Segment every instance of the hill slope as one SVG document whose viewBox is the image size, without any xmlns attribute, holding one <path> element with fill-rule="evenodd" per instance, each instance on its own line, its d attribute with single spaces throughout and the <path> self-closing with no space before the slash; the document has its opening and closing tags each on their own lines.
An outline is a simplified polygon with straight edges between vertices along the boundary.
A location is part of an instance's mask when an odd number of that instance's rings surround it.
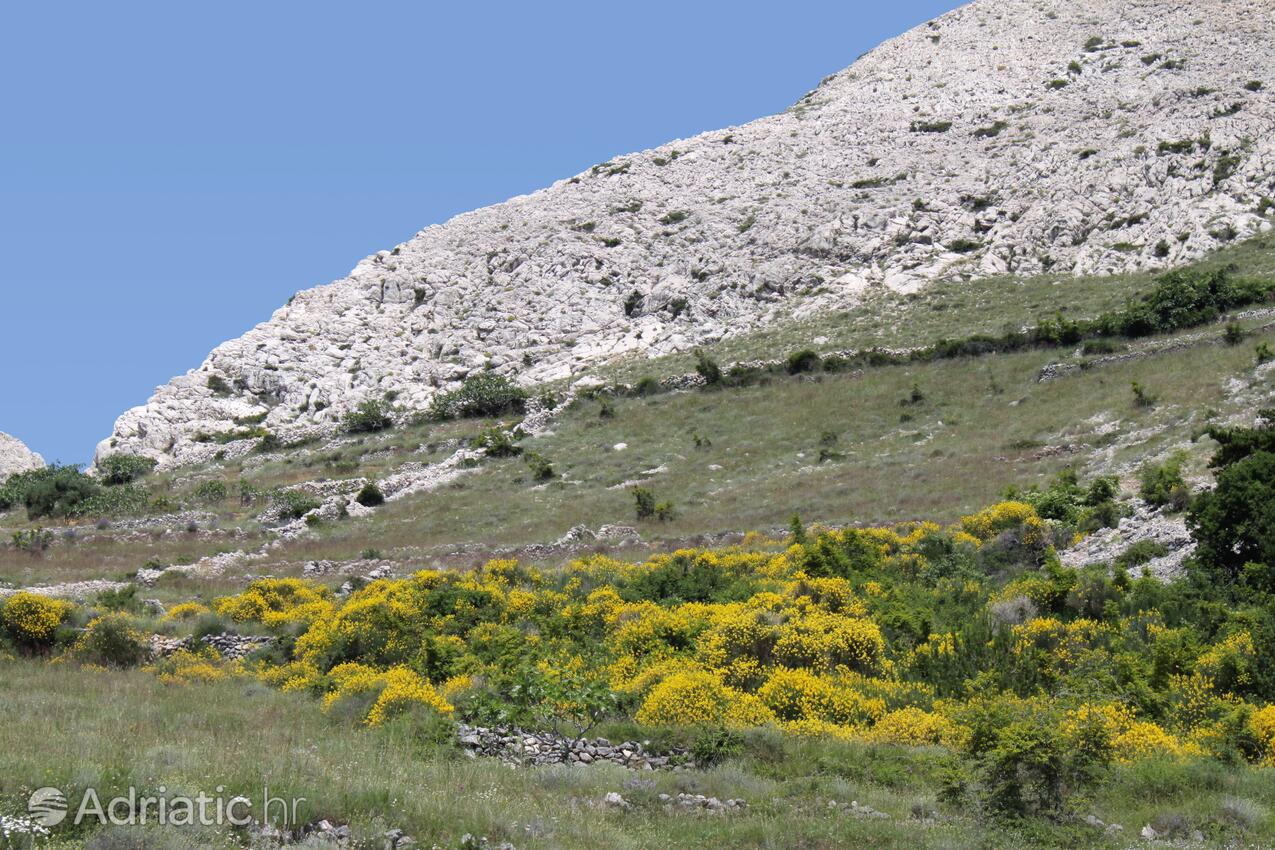
<svg viewBox="0 0 1275 850">
<path fill-rule="evenodd" d="M 127 450 L 176 464 L 206 460 L 221 447 L 194 441 L 196 434 L 231 432 L 246 416 L 281 437 L 327 427 L 365 398 L 394 392 L 405 407 L 423 407 L 438 389 L 487 364 L 528 384 L 564 379 L 627 354 L 664 354 L 856 302 L 873 286 L 906 291 L 937 282 L 1046 271 L 1100 274 L 1169 266 L 1270 226 L 1259 216 L 1275 175 L 1275 106 L 1263 75 L 1275 67 L 1275 27 L 1262 2 L 1236 0 L 1063 3 L 1059 0 L 979 0 L 884 44 L 824 83 L 783 114 L 609 161 L 543 191 L 456 218 L 363 261 L 343 280 L 298 294 L 266 323 L 214 350 L 202 367 L 161 387 L 147 405 L 124 413 L 98 455 Z"/>
</svg>

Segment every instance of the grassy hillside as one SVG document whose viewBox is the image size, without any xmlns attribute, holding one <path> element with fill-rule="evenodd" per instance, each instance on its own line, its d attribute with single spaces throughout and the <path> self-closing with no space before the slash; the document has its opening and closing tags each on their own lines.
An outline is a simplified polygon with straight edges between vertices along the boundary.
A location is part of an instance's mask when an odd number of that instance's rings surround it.
<svg viewBox="0 0 1275 850">
<path fill-rule="evenodd" d="M 544 429 L 513 433 L 521 415 L 439 421 L 398 411 L 399 426 L 287 446 L 254 436 L 205 465 L 152 473 L 144 461 L 125 461 L 114 484 L 62 469 L 0 488 L 0 711 L 0 816 L 20 813 L 30 787 L 227 787 L 307 798 L 303 819 L 346 824 L 376 847 L 385 828 L 403 828 L 426 846 L 459 847 L 466 832 L 519 847 L 1122 847 L 1147 823 L 1165 838 L 1224 846 L 1275 847 L 1272 788 L 1275 571 L 1238 562 L 1226 534 L 1261 535 L 1265 460 L 1249 458 L 1206 523 L 1215 533 L 1173 584 L 1136 575 L 1160 551 L 1154 541 L 1114 551 L 1118 567 L 1063 568 L 1057 553 L 1131 514 L 1144 479 L 1161 481 L 1167 508 L 1153 520 L 1182 527 L 1182 511 L 1219 472 L 1208 465 L 1227 424 L 1252 426 L 1257 410 L 1273 406 L 1275 250 L 1262 238 L 1211 257 L 1183 278 L 1223 306 L 1202 311 L 1159 276 L 986 281 L 908 296 L 879 292 L 843 314 L 781 321 L 774 331 L 726 341 L 693 355 L 614 365 L 592 389 L 535 388 L 557 403 Z M 613 766 L 510 768 L 457 754 L 450 721 L 552 728 L 585 711 L 593 734 L 691 750 L 696 767 L 636 774 Z M 202 649 L 141 670 L 149 635 L 196 640 L 221 633 L 274 639 L 244 663 Z M 243 834 L 135 833 L 59 833 L 56 846 L 134 847 L 243 846 Z M 446 469 L 442 484 L 365 508 L 318 513 L 329 494 Z M 657 795 L 683 792 L 746 799 L 747 809 L 720 816 L 669 810 Z M 124 589 L 81 588 L 76 606 L 11 591 L 105 579 Z M 651 381 L 703 370 L 707 358 L 724 376 L 707 386 L 672 391 Z M 913 348 L 983 335 L 945 351 L 823 359 L 830 351 Z M 1169 324 L 1128 332 L 1119 321 L 1155 300 Z M 1243 432 L 1247 453 L 1265 454 L 1265 432 Z M 1013 487 L 1024 501 L 980 513 Z M 1120 834 L 1084 822 L 1085 815 L 1126 827 Z M 408 709 L 381 723 L 381 702 Z M 575 526 L 614 534 L 564 538 Z M 604 805 L 607 792 L 622 793 L 629 808 Z M 1232 298 L 1231 282 L 1259 294 Z"/>
</svg>

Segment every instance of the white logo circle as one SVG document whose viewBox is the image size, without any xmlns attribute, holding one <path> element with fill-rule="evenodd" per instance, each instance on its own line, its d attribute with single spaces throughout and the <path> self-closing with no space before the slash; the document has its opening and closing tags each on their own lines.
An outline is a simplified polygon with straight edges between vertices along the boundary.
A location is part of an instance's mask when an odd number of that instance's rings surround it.
<svg viewBox="0 0 1275 850">
<path fill-rule="evenodd" d="M 59 825 L 65 818 L 67 813 L 68 805 L 66 797 L 59 789 L 51 787 L 43 787 L 33 792 L 29 799 L 27 808 L 28 812 L 36 822 L 45 827 L 49 828 Z"/>
</svg>

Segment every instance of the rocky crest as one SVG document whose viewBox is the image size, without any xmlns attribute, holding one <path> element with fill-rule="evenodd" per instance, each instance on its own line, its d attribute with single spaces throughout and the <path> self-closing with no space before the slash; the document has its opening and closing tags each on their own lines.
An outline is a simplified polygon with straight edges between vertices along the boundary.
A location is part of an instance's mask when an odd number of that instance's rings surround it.
<svg viewBox="0 0 1275 850">
<path fill-rule="evenodd" d="M 16 438 L 6 433 L 0 432 L 0 483 L 13 474 L 45 467 L 45 461 L 40 455 L 32 451 L 22 442 Z"/>
<path fill-rule="evenodd" d="M 1261 200 L 1275 194 L 1275 21 L 1265 0 L 977 0 L 874 49 L 779 115 L 613 159 L 536 193 L 460 216 L 360 262 L 346 279 L 297 294 L 267 322 L 215 349 L 201 367 L 159 388 L 147 405 L 125 412 L 98 453 L 141 452 L 169 465 L 204 460 L 225 447 L 195 438 L 199 433 L 228 436 L 249 420 L 283 437 L 331 427 L 358 402 L 393 392 L 405 407 L 423 408 L 435 392 L 486 365 L 528 384 L 568 378 L 627 354 L 659 355 L 852 302 L 871 286 L 905 290 L 981 276 L 1059 272 L 1098 274 L 1166 267 L 1268 228 Z"/>
</svg>

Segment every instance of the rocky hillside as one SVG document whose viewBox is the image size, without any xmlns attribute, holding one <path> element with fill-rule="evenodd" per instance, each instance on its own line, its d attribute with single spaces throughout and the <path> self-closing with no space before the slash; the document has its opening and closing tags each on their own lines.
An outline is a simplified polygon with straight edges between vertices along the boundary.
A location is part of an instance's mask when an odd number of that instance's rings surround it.
<svg viewBox="0 0 1275 850">
<path fill-rule="evenodd" d="M 12 474 L 45 467 L 45 462 L 40 455 L 32 451 L 22 442 L 16 438 L 6 433 L 0 432 L 0 482 Z"/>
<path fill-rule="evenodd" d="M 140 452 L 170 464 L 203 460 L 225 447 L 193 438 L 242 430 L 244 421 L 282 436 L 329 426 L 366 398 L 394 393 L 405 408 L 423 408 L 436 391 L 487 365 L 528 384 L 570 377 L 623 355 L 666 353 L 855 301 L 871 286 L 901 290 L 1008 273 L 1111 273 L 1178 263 L 1270 226 L 1262 216 L 1275 193 L 1275 23 L 1264 0 L 1091 0 L 978 0 L 876 48 L 779 115 L 607 161 L 540 192 L 461 216 L 362 261 L 346 279 L 297 294 L 267 322 L 215 349 L 201 367 L 161 387 L 146 405 L 124 413 L 98 453 Z"/>
</svg>

